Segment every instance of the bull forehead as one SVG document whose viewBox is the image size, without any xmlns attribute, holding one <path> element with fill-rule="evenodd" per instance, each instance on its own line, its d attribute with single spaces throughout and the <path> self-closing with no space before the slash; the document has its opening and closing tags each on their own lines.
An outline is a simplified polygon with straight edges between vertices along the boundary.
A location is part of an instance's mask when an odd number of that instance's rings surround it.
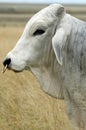
<svg viewBox="0 0 86 130">
<path fill-rule="evenodd" d="M 33 33 L 36 29 L 45 29 L 51 27 L 49 26 L 53 27 L 53 26 L 56 22 L 58 20 L 56 15 L 55 15 L 57 11 L 56 10 L 60 7 L 58 6 L 62 6 L 58 4 L 55 4 L 51 5 L 43 9 L 34 15 L 28 22 L 24 30 L 24 34 L 23 32 L 24 35 L 22 36 L 26 36 L 28 39 L 28 35 L 29 33 L 31 37 L 31 33 L 32 35 Z"/>
<path fill-rule="evenodd" d="M 32 17 L 31 20 L 32 22 L 36 17 L 37 21 L 40 17 L 40 19 L 45 19 L 45 18 L 49 19 L 50 18 L 55 17 L 55 13 L 57 8 L 57 5 L 53 4 L 54 5 L 51 5 L 41 10 Z M 59 5 L 58 4 L 58 6 L 59 6 Z"/>
<path fill-rule="evenodd" d="M 28 21 L 27 25 L 31 27 L 31 25 L 35 24 L 33 25 L 36 26 L 34 25 L 42 26 L 40 25 L 48 26 L 50 24 L 56 19 L 55 14 L 55 10 L 54 5 L 50 6 L 49 6 L 43 9 L 37 13 Z"/>
</svg>

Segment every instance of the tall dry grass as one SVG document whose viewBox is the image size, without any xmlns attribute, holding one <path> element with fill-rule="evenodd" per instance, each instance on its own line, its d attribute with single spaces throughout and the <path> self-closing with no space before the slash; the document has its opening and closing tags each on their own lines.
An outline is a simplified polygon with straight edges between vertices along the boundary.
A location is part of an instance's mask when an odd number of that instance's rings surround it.
<svg viewBox="0 0 86 130">
<path fill-rule="evenodd" d="M 0 73 L 0 126 L 0 130 L 70 130 L 70 127 L 69 122 L 67 118 L 64 102 L 63 100 L 58 100 L 51 97 L 45 94 L 40 88 L 40 86 L 36 79 L 30 72 L 26 71 L 17 74 L 11 71 L 6 71 L 6 73 L 4 74 Z M 9 50 L 13 48 L 20 36 L 23 30 L 23 27 L 14 27 L 10 26 L 12 27 L 0 27 L 0 71 L 1 73 L 2 67 L 2 60 Z"/>
</svg>

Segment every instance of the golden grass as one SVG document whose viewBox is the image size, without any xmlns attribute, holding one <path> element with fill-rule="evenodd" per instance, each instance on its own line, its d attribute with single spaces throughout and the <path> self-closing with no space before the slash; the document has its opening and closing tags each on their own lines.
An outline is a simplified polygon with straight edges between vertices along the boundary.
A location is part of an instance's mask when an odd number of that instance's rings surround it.
<svg viewBox="0 0 86 130">
<path fill-rule="evenodd" d="M 0 126 L 0 130 L 70 130 L 70 127 L 69 122 L 67 118 L 64 102 L 63 100 L 58 100 L 51 97 L 44 93 L 40 88 L 39 84 L 35 78 L 30 72 L 26 71 L 17 74 L 11 71 L 9 71 L 7 70 L 5 74 L 0 73 Z M 10 26 L 12 27 L 0 27 L 0 71 L 1 73 L 2 67 L 2 61 L 5 56 L 9 50 L 11 50 L 14 46 L 19 38 L 23 30 L 23 27 L 14 27 Z"/>
</svg>

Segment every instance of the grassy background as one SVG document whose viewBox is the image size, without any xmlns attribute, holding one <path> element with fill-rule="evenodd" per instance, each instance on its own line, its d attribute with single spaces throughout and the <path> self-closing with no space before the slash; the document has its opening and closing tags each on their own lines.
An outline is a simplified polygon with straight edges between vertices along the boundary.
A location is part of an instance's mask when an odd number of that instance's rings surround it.
<svg viewBox="0 0 86 130">
<path fill-rule="evenodd" d="M 16 74 L 16 73 L 7 70 L 5 74 L 0 73 L 0 130 L 71 130 L 70 127 L 69 121 L 66 114 L 65 105 L 63 100 L 54 99 L 46 94 L 40 89 L 40 85 L 36 79 L 29 71 L 25 71 L 21 73 Z M 2 67 L 3 67 L 2 63 L 3 59 L 8 52 L 12 49 L 23 32 L 24 26 L 30 17 L 36 12 L 40 9 L 44 7 L 45 5 L 38 7 L 38 5 L 35 6 L 30 5 L 29 7 L 24 5 L 20 6 L 14 5 L 0 4 L 0 72 L 2 71 Z M 77 15 L 77 17 L 81 17 L 81 19 L 85 19 L 86 15 L 85 6 L 78 7 L 74 6 L 66 6 L 67 10 L 72 14 Z M 33 8 L 34 7 L 34 11 L 32 10 Z"/>
</svg>

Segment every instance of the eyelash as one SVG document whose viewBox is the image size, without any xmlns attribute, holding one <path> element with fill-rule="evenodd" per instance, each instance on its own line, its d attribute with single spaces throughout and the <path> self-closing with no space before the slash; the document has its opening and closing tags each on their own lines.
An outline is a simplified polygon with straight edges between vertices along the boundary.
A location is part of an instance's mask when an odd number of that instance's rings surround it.
<svg viewBox="0 0 86 130">
<path fill-rule="evenodd" d="M 41 29 L 37 29 L 33 34 L 33 36 L 36 36 L 41 35 L 45 33 L 45 31 Z"/>
</svg>

